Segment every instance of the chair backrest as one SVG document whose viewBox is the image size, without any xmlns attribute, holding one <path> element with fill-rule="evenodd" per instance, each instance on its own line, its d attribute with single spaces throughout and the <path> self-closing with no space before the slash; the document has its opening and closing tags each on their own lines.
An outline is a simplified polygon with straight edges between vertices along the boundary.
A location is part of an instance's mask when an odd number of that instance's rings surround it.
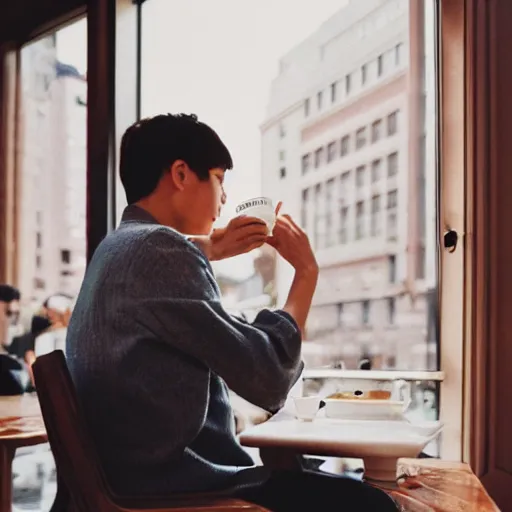
<svg viewBox="0 0 512 512">
<path fill-rule="evenodd" d="M 65 484 L 72 498 L 75 509 L 82 511 L 113 512 L 119 509 L 109 500 L 109 493 L 94 445 L 87 429 L 84 417 L 81 411 L 73 382 L 67 366 L 64 354 L 60 349 L 39 357 L 33 365 L 33 370 L 36 388 L 50 444 L 56 463 L 58 476 Z"/>
</svg>

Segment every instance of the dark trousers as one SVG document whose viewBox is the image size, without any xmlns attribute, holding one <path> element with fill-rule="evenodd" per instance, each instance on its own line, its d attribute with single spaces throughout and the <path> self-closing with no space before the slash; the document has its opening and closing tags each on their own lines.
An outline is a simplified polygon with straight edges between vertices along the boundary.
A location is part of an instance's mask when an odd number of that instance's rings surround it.
<svg viewBox="0 0 512 512">
<path fill-rule="evenodd" d="M 348 477 L 310 470 L 296 471 L 286 471 L 280 470 L 273 472 L 269 480 L 257 487 L 243 491 L 240 497 L 246 500 L 264 507 L 274 512 L 329 512 L 357 512 L 361 511 L 376 512 L 395 512 L 399 510 L 394 501 L 384 492 L 358 480 Z"/>
</svg>

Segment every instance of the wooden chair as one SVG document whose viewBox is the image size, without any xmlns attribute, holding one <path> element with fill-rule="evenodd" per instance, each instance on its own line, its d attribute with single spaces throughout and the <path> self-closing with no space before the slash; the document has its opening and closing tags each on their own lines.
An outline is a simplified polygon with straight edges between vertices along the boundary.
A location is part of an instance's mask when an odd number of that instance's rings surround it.
<svg viewBox="0 0 512 512">
<path fill-rule="evenodd" d="M 36 388 L 50 444 L 56 463 L 58 482 L 57 498 L 51 511 L 95 512 L 142 511 L 162 512 L 171 511 L 176 512 L 195 511 L 216 512 L 227 511 L 261 512 L 267 510 L 244 501 L 207 493 L 174 495 L 170 497 L 141 499 L 115 496 L 109 488 L 104 477 L 92 440 L 87 430 L 63 352 L 59 350 L 38 358 L 33 366 Z"/>
</svg>

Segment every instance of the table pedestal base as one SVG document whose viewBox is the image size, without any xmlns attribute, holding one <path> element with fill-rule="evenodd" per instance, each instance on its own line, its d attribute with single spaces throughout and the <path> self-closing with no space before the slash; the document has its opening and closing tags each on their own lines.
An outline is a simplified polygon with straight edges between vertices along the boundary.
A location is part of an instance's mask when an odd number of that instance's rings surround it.
<svg viewBox="0 0 512 512">
<path fill-rule="evenodd" d="M 0 443 L 0 512 L 10 512 L 12 507 L 12 463 L 14 456 L 15 450 Z"/>
<path fill-rule="evenodd" d="M 397 466 L 398 459 L 393 457 L 388 458 L 376 457 L 368 457 L 364 459 L 364 477 L 367 481 L 376 482 L 380 484 L 384 483 L 389 484 L 393 484 L 396 488 Z"/>
</svg>

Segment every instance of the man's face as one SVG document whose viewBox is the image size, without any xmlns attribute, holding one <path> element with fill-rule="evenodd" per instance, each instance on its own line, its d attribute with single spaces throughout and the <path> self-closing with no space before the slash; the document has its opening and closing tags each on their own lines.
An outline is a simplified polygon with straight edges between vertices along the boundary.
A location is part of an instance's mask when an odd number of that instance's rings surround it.
<svg viewBox="0 0 512 512">
<path fill-rule="evenodd" d="M 220 215 L 222 206 L 226 203 L 226 195 L 224 189 L 224 185 L 225 170 L 217 168 L 209 171 L 210 175 L 208 180 L 202 181 L 190 170 L 191 175 L 190 180 L 183 194 L 182 202 L 184 210 L 187 212 L 185 226 L 185 230 L 186 234 L 195 235 L 207 235 L 211 232 L 214 223 Z"/>
</svg>

